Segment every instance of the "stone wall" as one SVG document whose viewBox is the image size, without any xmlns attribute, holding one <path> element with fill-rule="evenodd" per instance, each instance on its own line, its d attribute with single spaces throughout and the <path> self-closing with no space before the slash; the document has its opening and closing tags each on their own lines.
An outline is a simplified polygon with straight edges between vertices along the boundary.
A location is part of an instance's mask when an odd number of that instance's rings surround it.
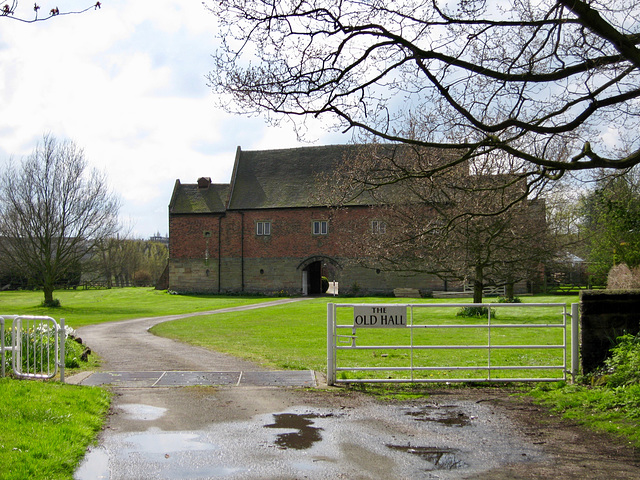
<svg viewBox="0 0 640 480">
<path fill-rule="evenodd" d="M 583 373 L 589 373 L 601 367 L 617 337 L 628 333 L 636 335 L 640 330 L 640 291 L 627 291 L 604 290 L 600 291 L 582 291 L 580 297 L 580 328 L 581 362 Z"/>
</svg>

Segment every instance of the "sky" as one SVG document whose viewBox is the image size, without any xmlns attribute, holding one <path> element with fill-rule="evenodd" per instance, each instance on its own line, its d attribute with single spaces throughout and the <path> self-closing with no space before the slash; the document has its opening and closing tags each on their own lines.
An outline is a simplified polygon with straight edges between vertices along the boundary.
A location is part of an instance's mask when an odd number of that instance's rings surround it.
<svg viewBox="0 0 640 480">
<path fill-rule="evenodd" d="M 270 127 L 262 118 L 230 115 L 216 107 L 214 94 L 207 85 L 206 75 L 214 67 L 211 55 L 216 50 L 215 19 L 203 6 L 201 0 L 104 0 L 100 9 L 77 15 L 59 16 L 44 22 L 28 24 L 0 17 L 0 169 L 4 169 L 10 159 L 17 161 L 31 154 L 46 133 L 60 140 L 72 140 L 83 149 L 89 165 L 106 173 L 111 187 L 121 198 L 121 219 L 135 238 L 147 238 L 157 233 L 168 235 L 168 205 L 176 178 L 183 183 L 195 183 L 199 177 L 210 177 L 214 183 L 229 183 L 237 147 L 252 150 L 346 143 L 349 139 L 336 133 L 330 133 L 321 125 L 311 125 L 305 144 L 300 143 L 291 126 Z M 55 3 L 40 1 L 40 17 L 47 16 L 51 8 L 58 7 L 60 12 L 81 10 L 92 5 L 94 1 L 62 0 Z M 21 0 L 16 14 L 23 18 L 33 18 L 33 2 Z"/>
</svg>

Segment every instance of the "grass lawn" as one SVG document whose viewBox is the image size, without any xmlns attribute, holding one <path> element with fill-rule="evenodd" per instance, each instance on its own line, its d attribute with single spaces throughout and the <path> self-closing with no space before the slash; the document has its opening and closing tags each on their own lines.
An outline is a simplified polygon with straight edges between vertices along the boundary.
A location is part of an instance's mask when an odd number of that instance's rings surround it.
<svg viewBox="0 0 640 480">
<path fill-rule="evenodd" d="M 106 390 L 100 388 L 80 387 L 53 382 L 23 381 L 0 378 L 0 479 L 6 480 L 41 479 L 71 479 L 75 468 L 84 455 L 89 444 L 95 440 L 97 434 L 102 426 L 109 407 L 109 395 Z"/>
<path fill-rule="evenodd" d="M 310 369 L 326 371 L 326 330 L 327 303 L 406 303 L 408 299 L 378 298 L 339 299 L 326 297 L 309 299 L 299 302 L 257 310 L 211 315 L 163 323 L 153 327 L 151 331 L 156 334 L 220 351 L 261 363 L 275 368 L 290 369 Z M 357 353 L 345 351 L 344 358 L 345 362 L 358 361 L 354 356 L 359 354 L 366 357 L 358 360 L 370 366 L 406 365 L 408 353 L 398 350 L 364 350 Z M 365 345 L 394 345 L 406 344 L 409 340 L 407 331 L 400 329 L 358 329 L 358 341 Z M 473 329 L 430 330 L 431 342 L 455 344 L 478 344 L 484 341 L 478 331 Z M 455 316 L 456 308 L 443 309 L 430 308 L 417 310 L 414 314 L 414 323 L 478 323 L 474 320 L 462 320 Z M 524 309 L 500 310 L 496 314 L 495 323 L 517 321 L 522 323 L 548 321 L 547 317 L 539 317 Z M 577 301 L 577 297 L 535 297 L 536 303 L 572 303 Z M 440 350 L 420 354 L 422 363 L 432 364 L 436 357 L 440 359 L 451 355 Z M 459 299 L 424 299 L 417 302 L 432 303 L 461 303 Z M 516 341 L 533 342 L 540 342 L 540 330 L 534 332 L 528 331 L 528 339 Z M 345 309 L 338 323 L 352 323 L 352 310 Z M 552 343 L 561 343 L 560 332 L 556 329 L 553 333 L 543 332 L 553 337 Z M 543 364 L 548 361 L 543 358 L 531 360 Z M 557 324 L 562 320 L 557 315 L 553 319 Z M 517 350 L 512 355 L 523 355 L 523 351 Z M 459 350 L 454 355 L 461 356 Z M 467 352 L 469 357 L 475 356 Z"/>
<path fill-rule="evenodd" d="M 540 384 L 526 393 L 548 407 L 554 412 L 568 419 L 573 420 L 594 430 L 606 432 L 613 435 L 625 438 L 628 444 L 640 449 L 640 385 L 627 385 L 614 388 L 609 388 L 605 386 L 597 387 L 576 384 L 572 385 L 559 384 Z"/>
<path fill-rule="evenodd" d="M 0 292 L 0 314 L 43 315 L 52 317 L 57 320 L 64 318 L 66 324 L 74 328 L 92 324 L 135 318 L 169 315 L 210 310 L 271 300 L 265 297 L 233 296 L 228 297 L 200 295 L 170 295 L 165 291 L 158 291 L 152 288 L 137 288 L 132 287 L 96 290 L 57 290 L 53 296 L 61 301 L 61 308 L 42 308 L 43 294 L 39 291 L 8 291 Z"/>
</svg>

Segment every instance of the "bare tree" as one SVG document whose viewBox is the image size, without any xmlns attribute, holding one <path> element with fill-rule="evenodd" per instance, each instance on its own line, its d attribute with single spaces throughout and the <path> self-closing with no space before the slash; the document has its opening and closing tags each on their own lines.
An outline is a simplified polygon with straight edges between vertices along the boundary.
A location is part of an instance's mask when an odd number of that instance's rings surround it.
<svg viewBox="0 0 640 480">
<path fill-rule="evenodd" d="M 371 204 L 376 218 L 374 228 L 349 234 L 355 252 L 351 255 L 367 266 L 371 263 L 384 270 L 433 274 L 445 280 L 473 285 L 475 303 L 481 303 L 485 286 L 507 286 L 507 296 L 513 298 L 513 284 L 541 276 L 541 266 L 555 254 L 554 244 L 547 228 L 544 203 L 530 196 L 526 183 L 517 176 L 478 171 L 478 163 L 472 172 L 464 163 L 453 169 L 438 170 L 438 166 L 447 162 L 450 152 L 401 146 L 367 145 L 358 147 L 359 153 L 353 158 L 342 159 L 336 176 L 328 181 L 325 202 L 343 207 L 355 204 Z M 426 178 L 418 173 L 430 168 L 438 172 Z M 397 176 L 400 171 L 404 178 L 396 182 L 389 181 Z"/>
<path fill-rule="evenodd" d="M 33 6 L 34 17 L 30 18 L 20 15 L 19 8 L 19 0 L 12 0 L 11 4 L 7 3 L 0 7 L 0 17 L 3 17 L 25 23 L 32 23 L 41 22 L 62 15 L 72 15 L 84 13 L 90 10 L 96 10 L 101 8 L 101 2 L 97 2 L 90 6 L 80 10 L 70 11 L 61 11 L 56 5 L 49 10 L 48 15 L 40 15 L 41 6 L 36 2 Z"/>
<path fill-rule="evenodd" d="M 357 131 L 378 140 L 447 150 L 453 153 L 438 170 L 493 155 L 501 172 L 508 168 L 535 182 L 541 177 L 556 178 L 566 172 L 597 168 L 626 169 L 640 162 L 640 48 L 640 4 L 634 0 L 555 0 L 504 2 L 485 0 L 459 0 L 451 2 L 436 0 L 361 1 L 295 0 L 218 0 L 205 3 L 220 23 L 221 48 L 214 56 L 216 64 L 207 79 L 226 109 L 244 114 L 265 114 L 273 121 L 319 117 L 338 129 Z M 430 176 L 435 170 L 429 167 L 421 175 Z"/>
<path fill-rule="evenodd" d="M 103 239 L 113 236 L 118 229 L 119 200 L 109 191 L 105 176 L 96 170 L 87 171 L 87 164 L 83 151 L 70 141 L 58 142 L 51 135 L 45 135 L 42 143 L 18 166 L 10 164 L 0 178 L 0 234 L 3 238 L 0 244 L 0 251 L 5 259 L 9 259 L 44 289 L 44 304 L 54 305 L 53 292 L 59 281 L 73 269 L 77 267 Z"/>
</svg>

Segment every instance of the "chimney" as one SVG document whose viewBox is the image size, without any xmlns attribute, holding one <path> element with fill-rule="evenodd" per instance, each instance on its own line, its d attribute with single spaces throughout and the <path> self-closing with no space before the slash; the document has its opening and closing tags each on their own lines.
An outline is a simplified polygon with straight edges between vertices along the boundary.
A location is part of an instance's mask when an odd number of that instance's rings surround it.
<svg viewBox="0 0 640 480">
<path fill-rule="evenodd" d="M 200 177 L 197 182 L 198 184 L 198 188 L 203 189 L 208 188 L 211 184 L 211 178 L 209 177 Z"/>
</svg>

